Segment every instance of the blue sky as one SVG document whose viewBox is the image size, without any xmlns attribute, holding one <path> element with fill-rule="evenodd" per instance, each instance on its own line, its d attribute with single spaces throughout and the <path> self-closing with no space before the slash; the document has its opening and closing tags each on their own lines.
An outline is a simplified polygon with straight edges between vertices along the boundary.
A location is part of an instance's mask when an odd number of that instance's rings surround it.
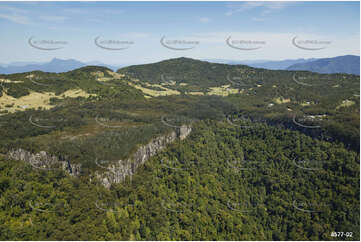
<svg viewBox="0 0 361 242">
<path fill-rule="evenodd" d="M 99 61 L 110 64 L 145 63 L 183 56 L 201 59 L 257 60 L 262 59 L 274 60 L 299 58 L 328 57 L 350 54 L 360 55 L 360 9 L 359 2 L 0 2 L 0 28 L 2 32 L 0 39 L 1 48 L 0 63 L 6 63 L 20 61 L 33 61 L 40 62 L 47 61 L 55 57 L 65 59 L 76 59 L 82 61 Z M 35 47 L 52 48 L 60 48 L 55 50 L 42 50 Z M 99 45 L 94 44 L 96 36 Z M 29 38 L 34 47 L 29 45 Z M 159 43 L 163 37 L 163 45 Z M 113 49 L 126 48 L 121 50 Z"/>
</svg>

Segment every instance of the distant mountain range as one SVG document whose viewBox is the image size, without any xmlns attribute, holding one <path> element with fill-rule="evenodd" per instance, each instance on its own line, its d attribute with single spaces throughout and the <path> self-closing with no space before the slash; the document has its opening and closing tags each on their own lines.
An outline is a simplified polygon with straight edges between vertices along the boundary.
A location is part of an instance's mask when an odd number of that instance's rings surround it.
<svg viewBox="0 0 361 242">
<path fill-rule="evenodd" d="M 321 73 L 343 73 L 360 75 L 360 56 L 347 55 L 345 56 L 341 56 L 330 58 L 291 59 L 277 61 L 267 60 L 245 60 L 241 61 L 221 59 L 207 59 L 203 60 L 213 63 L 218 63 L 234 65 L 241 64 L 256 68 L 262 68 L 272 70 L 303 70 Z M 46 72 L 55 72 L 57 73 L 70 71 L 82 67 L 92 65 L 103 66 L 115 71 L 120 68 L 124 67 L 129 65 L 121 65 L 117 66 L 105 64 L 97 61 L 89 62 L 84 63 L 73 59 L 64 60 L 55 58 L 48 62 L 43 63 L 37 62 L 14 62 L 7 65 L 0 65 L 0 74 L 8 74 L 28 72 L 38 70 Z"/>
<path fill-rule="evenodd" d="M 332 58 L 325 58 L 303 63 L 299 63 L 289 66 L 286 70 L 304 70 L 321 73 L 325 74 L 338 73 L 343 73 L 360 75 L 360 56 L 348 55 L 340 56 Z"/>
<path fill-rule="evenodd" d="M 80 68 L 86 66 L 92 65 L 103 66 L 115 70 L 123 66 L 114 66 L 95 61 L 91 62 L 84 63 L 73 59 L 64 60 L 55 58 L 48 62 L 44 63 L 28 62 L 15 62 L 10 64 L 6 66 L 0 66 L 0 74 L 8 74 L 28 72 L 37 70 L 45 72 L 57 72 L 55 73 L 65 72 Z"/>
<path fill-rule="evenodd" d="M 272 70 L 284 70 L 288 68 L 290 66 L 294 64 L 310 62 L 311 61 L 318 60 L 315 58 L 312 58 L 308 59 L 288 59 L 279 61 L 265 60 L 246 60 L 242 61 L 230 60 L 216 59 L 212 59 L 204 60 L 214 63 L 220 63 L 234 65 L 240 64 L 245 65 L 256 68 L 262 68 Z"/>
</svg>

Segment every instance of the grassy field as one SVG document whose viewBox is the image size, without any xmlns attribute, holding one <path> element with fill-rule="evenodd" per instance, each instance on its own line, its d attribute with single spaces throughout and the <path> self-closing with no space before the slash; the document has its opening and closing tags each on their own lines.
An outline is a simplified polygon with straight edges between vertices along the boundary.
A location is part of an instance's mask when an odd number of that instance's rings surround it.
<svg viewBox="0 0 361 242">
<path fill-rule="evenodd" d="M 0 110 L 6 112 L 13 113 L 17 111 L 23 111 L 31 108 L 38 109 L 40 108 L 45 109 L 49 109 L 53 107 L 50 103 L 50 99 L 53 98 L 63 99 L 68 97 L 73 98 L 82 97 L 87 98 L 91 96 L 95 96 L 95 94 L 90 94 L 80 89 L 74 89 L 72 90 L 68 90 L 63 93 L 59 95 L 55 95 L 55 92 L 43 92 L 43 93 L 31 91 L 29 95 L 23 96 L 19 98 L 15 98 L 11 96 L 7 95 L 6 90 L 0 98 Z"/>
</svg>

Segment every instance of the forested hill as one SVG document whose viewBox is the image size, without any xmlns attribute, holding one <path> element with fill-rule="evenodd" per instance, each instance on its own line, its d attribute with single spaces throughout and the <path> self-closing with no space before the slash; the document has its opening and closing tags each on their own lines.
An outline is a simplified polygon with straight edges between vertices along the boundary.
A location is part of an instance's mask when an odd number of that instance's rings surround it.
<svg viewBox="0 0 361 242">
<path fill-rule="evenodd" d="M 230 71 L 235 71 L 240 70 L 240 73 L 254 70 L 255 69 L 244 65 L 232 65 L 213 63 L 182 57 L 180 58 L 170 59 L 155 63 L 150 64 L 138 65 L 121 68 L 116 72 L 126 74 L 132 77 L 152 83 L 162 83 L 172 81 L 183 81 L 186 83 L 202 86 L 207 85 L 211 85 L 230 84 L 225 82 L 225 78 Z"/>
<path fill-rule="evenodd" d="M 356 88 L 359 83 L 359 77 L 354 75 L 342 74 L 324 75 L 307 71 L 293 71 L 271 70 L 250 67 L 245 65 L 233 65 L 213 63 L 182 57 L 150 64 L 129 66 L 120 69 L 116 72 L 136 79 L 144 83 L 164 85 L 172 86 L 173 89 L 193 91 L 200 90 L 200 88 L 218 87 L 222 85 L 229 85 L 235 88 L 246 88 L 257 87 L 257 85 L 265 85 L 266 88 L 279 84 L 278 89 L 287 85 L 288 89 L 304 86 L 313 87 L 310 91 L 322 91 L 327 87 L 331 87 L 342 84 L 342 89 Z M 322 93 L 322 95 L 332 95 L 336 93 L 332 90 L 339 90 L 335 87 Z M 301 94 L 306 90 L 298 90 Z"/>
<path fill-rule="evenodd" d="M 145 65 L 137 65 L 119 69 L 118 73 L 129 76 L 135 84 L 149 90 L 163 90 L 164 95 L 171 95 L 171 90 L 189 96 L 208 96 L 217 95 L 222 96 L 245 116 L 251 116 L 277 123 L 284 123 L 287 127 L 292 121 L 294 115 L 296 120 L 303 119 L 303 122 L 308 122 L 309 126 L 315 126 L 328 129 L 329 136 L 336 137 L 355 149 L 359 151 L 359 90 L 360 80 L 359 76 L 346 74 L 322 74 L 306 71 L 279 71 L 254 68 L 243 65 L 236 65 L 218 64 L 186 58 L 178 58 Z M 316 133 L 321 129 L 298 126 L 308 133 Z M 321 126 L 314 124 L 322 122 Z"/>
<path fill-rule="evenodd" d="M 19 98 L 27 96 L 32 93 L 41 93 L 46 96 L 46 94 L 53 93 L 56 95 L 66 93 L 67 91 L 80 90 L 88 95 L 108 97 L 116 95 L 120 98 L 132 97 L 137 98 L 139 91 L 128 85 L 126 79 L 109 69 L 109 68 L 97 66 L 87 66 L 69 72 L 57 73 L 37 71 L 28 72 L 6 75 L 0 75 L 0 98 L 5 94 L 18 99 Z M 5 104 L 7 100 L 0 100 L 1 111 L 6 111 L 5 106 L 1 107 L 1 104 Z M 117 89 L 111 88 L 112 85 L 117 87 Z M 16 103 L 15 99 L 12 103 Z"/>
<path fill-rule="evenodd" d="M 239 65 L 214 64 L 185 58 L 178 58 L 158 63 L 121 69 L 116 73 L 104 67 L 90 66 L 63 73 L 31 72 L 0 76 L 0 240 L 323 240 L 359 240 L 359 176 L 359 76 L 340 74 L 325 75 L 301 71 L 272 71 Z M 190 126 L 186 138 L 179 139 L 183 125 Z M 332 232 L 348 232 L 349 237 L 335 238 Z M 130 158 L 137 154 L 141 161 L 136 164 Z M 106 188 L 103 177 L 116 177 L 110 180 Z"/>
<path fill-rule="evenodd" d="M 205 117 L 221 117 L 225 118 L 231 114 L 295 128 L 317 137 L 322 134 L 323 138 L 341 140 L 346 146 L 359 151 L 359 76 L 344 74 L 321 74 L 304 71 L 276 71 L 254 68 L 243 65 L 234 65 L 218 64 L 186 58 L 176 58 L 152 64 L 132 66 L 119 69 L 116 73 L 107 68 L 95 66 L 89 66 L 63 73 L 49 73 L 37 71 L 33 72 L 8 75 L 0 75 L 0 110 L 3 114 L 42 108 L 47 110 L 57 106 L 65 107 L 67 103 L 83 98 L 95 105 L 100 105 L 110 104 L 123 107 L 122 112 L 134 112 L 131 108 L 138 107 L 160 113 L 174 113 L 180 103 L 184 104 L 183 114 L 190 114 Z"/>
</svg>

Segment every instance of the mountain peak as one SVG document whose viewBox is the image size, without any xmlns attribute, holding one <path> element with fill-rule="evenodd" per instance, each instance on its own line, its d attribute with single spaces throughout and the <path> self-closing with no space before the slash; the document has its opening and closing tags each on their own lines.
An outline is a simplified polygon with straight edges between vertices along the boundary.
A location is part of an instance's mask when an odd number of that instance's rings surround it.
<svg viewBox="0 0 361 242">
<path fill-rule="evenodd" d="M 173 58 L 165 60 L 159 62 L 157 63 L 172 62 L 205 62 L 205 61 L 200 60 L 187 57 L 176 57 L 178 58 Z"/>
<path fill-rule="evenodd" d="M 72 72 L 76 72 L 80 71 L 85 72 L 94 72 L 99 71 L 104 72 L 109 71 L 113 72 L 110 68 L 102 66 L 98 66 L 90 65 L 88 66 L 84 66 L 71 71 Z"/>
<path fill-rule="evenodd" d="M 84 64 L 74 59 L 66 59 L 54 58 L 48 63 L 71 63 L 69 62 L 74 63 L 79 63 Z"/>
<path fill-rule="evenodd" d="M 346 55 L 344 56 L 340 56 L 328 58 L 324 58 L 304 63 L 295 64 L 288 67 L 287 70 L 303 70 L 321 73 L 325 74 L 340 73 L 352 74 L 359 75 L 360 73 L 360 57 L 353 55 Z"/>
</svg>

